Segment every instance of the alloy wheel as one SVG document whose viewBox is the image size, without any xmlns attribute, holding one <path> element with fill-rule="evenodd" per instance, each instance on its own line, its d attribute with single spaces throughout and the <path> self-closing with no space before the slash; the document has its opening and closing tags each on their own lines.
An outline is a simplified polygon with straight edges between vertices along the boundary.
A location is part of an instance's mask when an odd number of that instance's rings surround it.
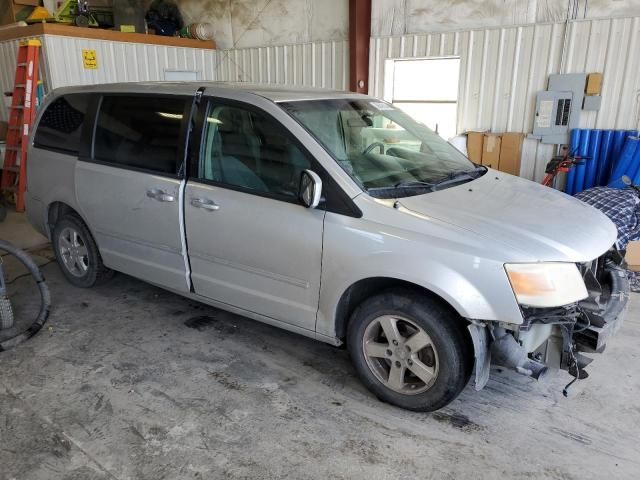
<svg viewBox="0 0 640 480">
<path fill-rule="evenodd" d="M 439 367 L 437 351 L 429 335 L 413 321 L 397 315 L 383 315 L 372 320 L 366 328 L 363 337 L 362 346 L 367 365 L 379 381 L 388 388 L 398 393 L 412 395 L 421 393 L 429 389 L 434 383 L 437 377 Z"/>
<path fill-rule="evenodd" d="M 58 240 L 58 250 L 65 267 L 71 274 L 77 277 L 81 277 L 85 275 L 89 268 L 89 264 L 88 251 L 84 240 L 78 231 L 70 227 L 66 227 L 60 233 Z"/>
</svg>

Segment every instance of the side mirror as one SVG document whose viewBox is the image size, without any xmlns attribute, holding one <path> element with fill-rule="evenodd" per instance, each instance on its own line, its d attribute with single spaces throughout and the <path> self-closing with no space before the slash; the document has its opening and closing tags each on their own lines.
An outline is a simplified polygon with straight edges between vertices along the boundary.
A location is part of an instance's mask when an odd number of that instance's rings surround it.
<svg viewBox="0 0 640 480">
<path fill-rule="evenodd" d="M 314 172 L 306 168 L 301 174 L 299 194 L 300 199 L 303 205 L 308 208 L 316 208 L 319 204 L 321 199 L 322 181 L 320 177 Z"/>
</svg>

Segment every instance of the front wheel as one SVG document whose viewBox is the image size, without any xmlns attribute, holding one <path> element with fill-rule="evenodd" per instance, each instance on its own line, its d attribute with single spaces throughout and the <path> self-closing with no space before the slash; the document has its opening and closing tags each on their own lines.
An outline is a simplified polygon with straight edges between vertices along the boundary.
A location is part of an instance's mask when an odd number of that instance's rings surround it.
<svg viewBox="0 0 640 480">
<path fill-rule="evenodd" d="M 347 334 L 347 344 L 353 362 L 363 382 L 379 399 L 402 408 L 417 411 L 432 411 L 444 407 L 456 398 L 469 381 L 473 363 L 473 347 L 459 317 L 443 305 L 418 292 L 391 290 L 367 300 L 356 309 L 351 318 Z"/>
</svg>

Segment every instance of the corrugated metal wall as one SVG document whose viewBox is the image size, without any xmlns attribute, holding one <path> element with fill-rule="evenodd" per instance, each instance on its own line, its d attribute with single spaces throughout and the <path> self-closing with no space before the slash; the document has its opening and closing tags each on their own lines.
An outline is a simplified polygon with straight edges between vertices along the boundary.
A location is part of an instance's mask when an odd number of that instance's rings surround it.
<svg viewBox="0 0 640 480">
<path fill-rule="evenodd" d="M 588 72 L 603 72 L 602 109 L 597 112 L 585 112 L 581 119 L 581 128 L 616 129 L 638 129 L 640 125 L 640 17 L 575 22 L 569 23 L 567 56 L 563 72 L 567 73 Z"/>
<path fill-rule="evenodd" d="M 272 83 L 319 87 L 336 89 L 347 90 L 348 78 L 348 41 L 334 41 L 251 48 L 223 50 L 219 52 L 220 58 L 216 80 L 249 82 L 256 83 Z"/>
<path fill-rule="evenodd" d="M 198 79 L 213 79 L 215 74 L 216 50 L 188 48 L 136 43 L 115 42 L 82 38 L 46 35 L 44 56 L 48 59 L 50 87 L 55 88 L 68 85 L 164 80 L 166 70 L 185 70 L 198 72 Z M 82 68 L 82 49 L 96 50 L 97 54 L 98 68 L 94 70 Z"/>
<path fill-rule="evenodd" d="M 198 79 L 207 80 L 215 80 L 217 52 L 214 50 L 119 42 L 50 35 L 38 37 L 42 42 L 41 77 L 44 81 L 45 91 L 64 86 L 115 82 L 164 80 L 166 70 L 176 70 L 197 71 Z M 0 71 L 0 92 L 13 90 L 17 49 L 20 39 L 0 42 L 0 63 L 3 67 Z M 97 51 L 98 69 L 84 69 L 82 61 L 82 49 L 92 49 Z M 0 108 L 0 120 L 7 120 L 7 112 L 5 108 Z"/>
<path fill-rule="evenodd" d="M 469 130 L 513 131 L 532 132 L 536 93 L 546 88 L 549 73 L 604 72 L 603 104 L 600 112 L 583 112 L 580 125 L 585 128 L 637 128 L 640 105 L 640 60 L 635 52 L 640 50 L 640 17 L 626 18 L 572 21 L 568 26 L 563 68 L 563 46 L 565 42 L 565 23 L 554 23 L 441 33 L 380 37 L 371 39 L 370 60 L 370 94 L 381 97 L 384 93 L 384 77 L 385 60 L 396 58 L 415 58 L 437 56 L 459 56 L 461 60 L 461 80 L 459 90 L 458 132 Z M 553 154 L 553 147 L 527 139 L 524 146 L 522 176 L 538 180 L 542 177 L 546 163 Z"/>
<path fill-rule="evenodd" d="M 43 42 L 43 54 L 47 61 L 41 62 L 46 91 L 67 85 L 164 80 L 166 70 L 196 71 L 199 80 L 238 81 L 257 83 L 270 83 L 320 87 L 343 90 L 348 87 L 348 41 L 318 42 L 301 44 L 225 50 L 213 50 L 118 42 L 49 35 L 40 38 Z M 0 91 L 10 91 L 13 87 L 15 61 L 19 40 L 0 42 L 0 63 L 4 68 L 0 72 Z M 98 68 L 94 70 L 83 69 L 82 49 L 92 49 L 97 51 Z M 6 120 L 7 110 L 0 107 L 0 120 Z"/>
</svg>

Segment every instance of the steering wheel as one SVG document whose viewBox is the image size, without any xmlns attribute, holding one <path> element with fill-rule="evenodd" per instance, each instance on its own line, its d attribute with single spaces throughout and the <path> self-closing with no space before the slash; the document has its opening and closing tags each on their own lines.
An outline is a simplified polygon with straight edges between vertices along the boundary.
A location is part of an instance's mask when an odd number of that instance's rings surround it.
<svg viewBox="0 0 640 480">
<path fill-rule="evenodd" d="M 365 155 L 369 153 L 377 147 L 381 148 L 380 149 L 380 154 L 384 154 L 384 150 L 385 146 L 383 143 L 379 142 L 375 142 L 371 144 L 363 151 L 363 155 Z"/>
</svg>

